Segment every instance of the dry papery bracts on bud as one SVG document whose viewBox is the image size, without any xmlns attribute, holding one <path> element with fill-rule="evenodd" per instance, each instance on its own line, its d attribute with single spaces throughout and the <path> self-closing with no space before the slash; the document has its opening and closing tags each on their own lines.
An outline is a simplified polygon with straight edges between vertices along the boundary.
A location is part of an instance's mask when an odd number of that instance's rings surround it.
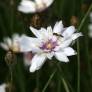
<svg viewBox="0 0 92 92">
<path fill-rule="evenodd" d="M 10 66 L 15 65 L 17 61 L 17 57 L 16 56 L 12 51 L 8 51 L 5 56 L 5 61 L 9 67 Z"/>
</svg>

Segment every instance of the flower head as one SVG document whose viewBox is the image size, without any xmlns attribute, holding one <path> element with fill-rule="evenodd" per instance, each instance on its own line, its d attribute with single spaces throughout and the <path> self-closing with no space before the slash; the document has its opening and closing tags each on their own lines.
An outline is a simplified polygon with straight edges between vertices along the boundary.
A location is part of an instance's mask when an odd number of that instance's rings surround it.
<svg viewBox="0 0 92 92">
<path fill-rule="evenodd" d="M 92 11 L 90 14 L 90 24 L 88 26 L 89 31 L 88 34 L 91 39 L 92 37 Z"/>
<path fill-rule="evenodd" d="M 20 38 L 18 34 L 14 34 L 12 37 L 12 39 L 8 37 L 4 38 L 4 42 L 1 42 L 0 45 L 4 50 L 9 51 L 9 50 L 15 52 L 19 52 L 20 50 L 19 42 Z"/>
<path fill-rule="evenodd" d="M 40 12 L 44 10 L 52 4 L 54 0 L 33 0 L 35 1 L 31 0 L 22 0 L 20 3 L 19 7 L 18 5 L 18 10 L 24 13 L 31 13 Z"/>
<path fill-rule="evenodd" d="M 29 64 L 31 64 L 30 68 L 30 72 L 33 72 L 39 69 L 41 69 L 39 68 L 43 65 L 47 58 L 51 60 L 53 56 L 55 56 L 57 60 L 61 61 L 62 62 L 68 62 L 69 60 L 67 56 L 71 56 L 76 54 L 76 51 L 71 48 L 70 45 L 72 42 L 73 41 L 79 37 L 80 36 L 82 36 L 82 33 L 73 33 L 76 31 L 74 26 L 66 27 L 68 28 L 63 28 L 63 26 L 62 21 L 60 21 L 56 23 L 53 29 L 53 31 L 51 27 L 52 26 L 47 27 L 47 29 L 43 28 L 42 28 L 39 30 L 36 29 L 32 27 L 30 27 L 31 30 L 36 37 L 35 38 L 26 36 L 22 36 L 20 43 L 21 45 L 21 51 L 26 52 L 31 51 L 35 54 L 30 62 L 32 62 Z"/>
<path fill-rule="evenodd" d="M 4 83 L 0 85 L 0 92 L 6 92 L 6 87 L 8 86 Z"/>
</svg>

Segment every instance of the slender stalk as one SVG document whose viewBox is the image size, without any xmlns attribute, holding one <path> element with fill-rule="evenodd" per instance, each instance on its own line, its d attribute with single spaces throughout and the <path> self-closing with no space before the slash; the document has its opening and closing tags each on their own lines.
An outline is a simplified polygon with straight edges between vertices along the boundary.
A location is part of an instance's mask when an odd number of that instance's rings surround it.
<svg viewBox="0 0 92 92">
<path fill-rule="evenodd" d="M 57 92 L 61 92 L 61 84 L 60 75 L 58 71 L 57 77 L 58 81 L 57 88 Z"/>
<path fill-rule="evenodd" d="M 87 12 L 83 18 L 78 28 L 78 31 L 80 31 L 84 24 L 84 23 L 86 20 L 92 8 L 92 4 L 91 4 Z"/>
<path fill-rule="evenodd" d="M 12 33 L 14 30 L 14 0 L 10 0 L 10 32 Z"/>
<path fill-rule="evenodd" d="M 70 92 L 67 84 L 64 78 L 62 78 L 62 81 L 64 85 L 64 87 L 66 91 L 66 92 Z"/>
<path fill-rule="evenodd" d="M 48 86 L 55 74 L 57 70 L 55 69 L 51 75 L 50 75 L 49 79 L 43 89 L 42 92 L 45 92 Z"/>
<path fill-rule="evenodd" d="M 80 43 L 79 45 L 79 40 L 77 40 L 77 54 L 78 52 L 77 57 L 77 61 L 78 67 L 76 68 L 78 68 L 77 73 L 78 77 L 77 75 L 77 92 L 80 92 L 80 45 L 79 47 Z M 89 14 L 92 8 L 92 4 L 91 4 L 87 12 L 81 22 L 78 28 L 78 31 L 80 31 L 83 26 L 83 25 Z"/>
<path fill-rule="evenodd" d="M 10 82 L 9 80 L 10 83 L 9 92 L 12 92 L 12 87 L 13 77 L 13 73 L 12 66 L 9 67 L 10 75 Z"/>
<path fill-rule="evenodd" d="M 57 67 L 58 69 L 61 76 L 61 77 L 60 78 L 64 85 L 65 90 L 66 92 L 70 92 L 68 85 L 70 85 L 66 80 L 65 82 L 65 77 L 63 72 L 59 63 L 58 62 Z M 73 90 L 72 92 L 74 92 Z M 62 74 L 63 75 L 61 75 L 61 74 Z"/>
<path fill-rule="evenodd" d="M 38 90 L 38 92 L 39 92 L 39 85 L 40 87 L 39 79 L 40 75 L 39 71 L 37 71 L 36 76 L 36 87 Z"/>
<path fill-rule="evenodd" d="M 79 44 L 79 40 L 77 40 L 77 66 L 78 64 L 77 70 L 78 68 L 77 73 L 77 92 L 80 92 L 80 49 Z"/>
</svg>

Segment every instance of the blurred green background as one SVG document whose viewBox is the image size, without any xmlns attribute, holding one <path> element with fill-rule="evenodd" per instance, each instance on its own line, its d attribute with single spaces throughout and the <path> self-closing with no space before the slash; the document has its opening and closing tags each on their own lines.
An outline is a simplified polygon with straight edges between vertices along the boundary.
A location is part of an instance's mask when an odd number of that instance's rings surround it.
<svg viewBox="0 0 92 92">
<path fill-rule="evenodd" d="M 36 73 L 29 73 L 28 67 L 25 67 L 23 63 L 23 59 L 22 58 L 23 54 L 17 54 L 17 61 L 16 66 L 15 64 L 12 71 L 13 73 L 13 86 L 11 86 L 13 90 L 12 92 L 92 92 L 92 40 L 88 35 L 88 25 L 90 24 L 90 20 L 88 15 L 80 31 L 82 32 L 84 36 L 80 38 L 79 43 L 80 44 L 77 44 L 77 42 L 73 45 L 73 49 L 74 47 L 76 51 L 77 49 L 77 45 L 79 45 L 80 50 L 79 48 L 78 50 L 80 63 L 78 65 L 77 55 L 75 56 L 69 57 L 70 61 L 69 63 L 59 63 L 59 68 L 57 63 L 56 65 L 56 63 L 57 61 L 55 59 L 52 61 L 47 60 L 47 61 L 40 70 L 35 72 Z M 78 28 L 83 18 L 88 10 L 89 6 L 90 6 L 92 1 L 90 0 L 54 0 L 54 3 L 46 10 L 40 13 L 32 14 L 25 14 L 21 13 L 17 10 L 17 6 L 19 5 L 20 0 L 0 0 L 0 41 L 2 41 L 4 37 L 8 36 L 11 37 L 13 33 L 26 34 L 29 36 L 32 36 L 32 34 L 29 30 L 29 25 L 33 25 L 34 26 L 33 22 L 36 21 L 35 18 L 35 16 L 39 16 L 38 17 L 39 24 L 37 21 L 37 28 L 41 27 L 39 26 L 43 26 L 45 27 L 49 25 L 54 25 L 56 21 L 61 20 L 63 21 L 64 26 L 68 26 L 73 25 L 77 28 Z M 0 49 L 0 84 L 7 82 L 9 83 L 10 77 L 9 67 L 7 65 L 4 59 L 6 52 L 1 47 Z M 50 84 L 49 82 L 47 88 L 46 85 L 46 84 L 51 77 Z M 55 72 L 53 73 L 54 70 L 60 68 L 60 71 Z M 46 87 L 46 91 L 42 91 L 44 87 Z"/>
</svg>

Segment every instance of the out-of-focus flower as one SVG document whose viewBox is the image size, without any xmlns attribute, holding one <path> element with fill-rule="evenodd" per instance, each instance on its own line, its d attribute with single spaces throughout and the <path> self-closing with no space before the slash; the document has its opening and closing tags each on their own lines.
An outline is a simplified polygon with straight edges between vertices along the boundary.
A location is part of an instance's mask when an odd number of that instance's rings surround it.
<svg viewBox="0 0 92 92">
<path fill-rule="evenodd" d="M 23 56 L 24 60 L 24 65 L 26 66 L 30 66 L 31 62 L 30 61 L 32 60 L 33 54 L 32 52 L 27 52 L 25 53 L 24 54 L 24 58 Z"/>
<path fill-rule="evenodd" d="M 18 9 L 20 12 L 27 13 L 31 13 L 40 12 L 44 10 L 52 4 L 54 0 L 33 0 L 35 1 L 31 0 L 22 0 L 20 3 L 19 7 L 18 5 Z"/>
<path fill-rule="evenodd" d="M 92 37 L 92 24 L 89 24 L 88 28 L 89 30 L 88 34 L 91 39 Z"/>
<path fill-rule="evenodd" d="M 8 86 L 4 83 L 0 85 L 0 92 L 6 92 L 6 87 Z"/>
<path fill-rule="evenodd" d="M 11 37 L 13 38 L 6 37 L 5 39 L 4 37 L 4 42 L 1 42 L 0 45 L 4 50 L 8 51 L 19 52 L 20 51 L 20 47 L 19 44 L 20 38 L 18 34 L 15 34 Z"/>
<path fill-rule="evenodd" d="M 89 31 L 88 34 L 91 39 L 92 37 L 92 11 L 89 16 L 90 16 L 90 24 L 88 26 Z"/>
<path fill-rule="evenodd" d="M 55 58 L 62 62 L 69 62 L 69 60 L 67 56 L 71 56 L 76 54 L 76 51 L 72 48 L 69 46 L 72 42 L 73 41 L 79 37 L 80 36 L 82 36 L 82 33 L 73 33 L 76 31 L 74 26 L 66 27 L 68 28 L 63 28 L 63 26 L 62 21 L 59 22 L 57 22 L 54 27 L 52 31 L 52 29 L 51 26 L 47 27 L 47 29 L 43 28 L 42 28 L 39 30 L 36 29 L 30 26 L 30 28 L 33 33 L 36 37 L 37 38 L 31 37 L 25 36 L 25 35 L 21 37 L 21 42 L 20 40 L 21 47 L 21 51 L 24 52 L 32 51 L 34 54 L 34 55 L 31 61 L 30 72 L 34 72 L 39 69 L 41 68 L 41 67 L 45 62 L 47 58 L 51 60 L 53 56 L 57 57 Z"/>
<path fill-rule="evenodd" d="M 71 25 L 75 26 L 75 28 L 78 24 L 78 20 L 77 16 L 72 16 L 70 20 Z"/>
<path fill-rule="evenodd" d="M 92 11 L 89 16 L 90 16 L 90 22 L 92 22 Z"/>
</svg>

